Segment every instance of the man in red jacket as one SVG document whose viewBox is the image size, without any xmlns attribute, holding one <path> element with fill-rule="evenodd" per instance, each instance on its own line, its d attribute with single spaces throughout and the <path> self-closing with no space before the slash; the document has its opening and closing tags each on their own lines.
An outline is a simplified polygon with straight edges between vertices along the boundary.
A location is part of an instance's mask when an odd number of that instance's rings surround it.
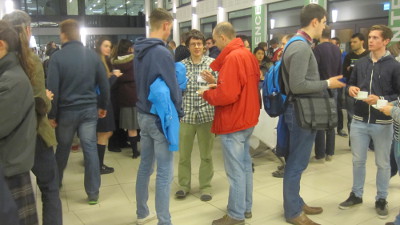
<svg viewBox="0 0 400 225">
<path fill-rule="evenodd" d="M 232 25 L 227 22 L 222 22 L 217 25 L 213 32 L 213 37 L 216 42 L 215 45 L 222 51 L 217 58 L 210 66 L 213 70 L 219 72 L 217 84 L 212 86 L 212 89 L 198 92 L 207 102 L 215 107 L 215 115 L 212 127 L 212 132 L 219 135 L 222 142 L 225 168 L 230 185 L 230 189 L 227 215 L 218 220 L 214 220 L 212 225 L 219 225 L 244 224 L 244 218 L 251 218 L 252 196 L 252 161 L 249 152 L 249 139 L 258 120 L 260 109 L 260 103 L 258 89 L 258 85 L 260 74 L 258 63 L 255 57 L 244 46 L 243 41 L 239 38 L 235 38 L 236 34 Z"/>
</svg>

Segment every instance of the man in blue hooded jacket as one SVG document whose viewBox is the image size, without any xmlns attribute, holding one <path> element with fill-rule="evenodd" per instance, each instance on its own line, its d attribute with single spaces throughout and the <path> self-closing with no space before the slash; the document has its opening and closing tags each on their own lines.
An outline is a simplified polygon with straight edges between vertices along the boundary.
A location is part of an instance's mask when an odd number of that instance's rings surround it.
<svg viewBox="0 0 400 225">
<path fill-rule="evenodd" d="M 183 112 L 181 106 L 182 102 L 182 98 L 176 77 L 173 57 L 165 46 L 165 42 L 169 36 L 171 31 L 173 18 L 169 12 L 164 9 L 159 8 L 152 11 L 150 18 L 150 34 L 149 38 L 138 38 L 134 46 L 135 52 L 134 66 L 137 89 L 138 101 L 136 104 L 138 111 L 138 119 L 141 130 L 141 160 L 137 176 L 136 185 L 137 218 L 137 224 L 143 224 L 156 218 L 154 213 L 150 212 L 147 204 L 149 179 L 153 171 L 154 160 L 157 162 L 156 194 L 155 201 L 157 216 L 159 221 L 158 224 L 171 225 L 171 217 L 169 211 L 170 187 L 173 177 L 173 152 L 168 150 L 169 145 L 168 141 L 162 131 L 159 116 L 150 113 L 152 104 L 148 99 L 151 84 L 159 77 L 163 79 L 170 90 L 171 99 L 177 111 L 179 117 L 183 117 Z"/>
</svg>

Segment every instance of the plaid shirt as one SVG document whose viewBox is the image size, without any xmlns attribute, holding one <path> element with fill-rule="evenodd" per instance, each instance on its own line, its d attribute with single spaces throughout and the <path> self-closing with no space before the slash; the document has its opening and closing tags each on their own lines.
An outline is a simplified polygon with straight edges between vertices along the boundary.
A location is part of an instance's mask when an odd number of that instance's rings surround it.
<svg viewBox="0 0 400 225">
<path fill-rule="evenodd" d="M 187 72 L 186 76 L 188 77 L 187 88 L 183 96 L 183 107 L 185 115 L 182 119 L 182 122 L 192 124 L 199 124 L 209 122 L 214 119 L 214 107 L 210 105 L 201 97 L 196 93 L 200 88 L 202 86 L 207 86 L 207 83 L 201 83 L 197 81 L 198 77 L 203 70 L 211 70 L 210 65 L 214 60 L 214 59 L 207 56 L 204 56 L 199 64 L 193 64 L 191 57 L 189 57 L 181 61 L 185 65 Z M 212 72 L 215 78 L 217 78 L 216 73 Z"/>
</svg>

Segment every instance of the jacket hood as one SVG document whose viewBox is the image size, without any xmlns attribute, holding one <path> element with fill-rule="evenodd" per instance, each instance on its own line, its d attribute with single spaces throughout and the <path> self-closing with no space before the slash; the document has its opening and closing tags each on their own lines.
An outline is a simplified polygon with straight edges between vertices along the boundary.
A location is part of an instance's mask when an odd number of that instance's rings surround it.
<svg viewBox="0 0 400 225">
<path fill-rule="evenodd" d="M 239 38 L 235 38 L 224 48 L 222 50 L 218 57 L 214 60 L 210 66 L 214 71 L 218 71 L 220 70 L 222 66 L 226 56 L 230 54 L 229 53 L 235 50 L 240 48 L 244 48 L 244 44 L 242 40 Z"/>
<path fill-rule="evenodd" d="M 134 55 L 132 54 L 128 54 L 130 55 L 118 56 L 115 60 L 114 58 L 111 62 L 113 65 L 118 64 L 122 64 L 127 63 L 133 61 Z"/>
<path fill-rule="evenodd" d="M 395 59 L 390 53 L 387 49 L 386 52 L 377 62 L 384 61 L 392 59 Z M 372 61 L 372 52 L 370 52 L 367 57 L 368 57 L 368 59 Z"/>
<path fill-rule="evenodd" d="M 156 38 L 148 38 L 140 37 L 142 38 L 137 38 L 134 46 L 135 52 L 134 50 L 134 55 L 140 59 L 142 59 L 149 49 L 158 45 L 161 45 L 165 47 L 165 42 L 160 39 Z"/>
<path fill-rule="evenodd" d="M 17 56 L 15 52 L 10 52 L 2 58 L 0 60 L 0 75 L 4 73 L 4 72 L 10 68 L 11 68 L 19 64 L 19 61 Z"/>
</svg>

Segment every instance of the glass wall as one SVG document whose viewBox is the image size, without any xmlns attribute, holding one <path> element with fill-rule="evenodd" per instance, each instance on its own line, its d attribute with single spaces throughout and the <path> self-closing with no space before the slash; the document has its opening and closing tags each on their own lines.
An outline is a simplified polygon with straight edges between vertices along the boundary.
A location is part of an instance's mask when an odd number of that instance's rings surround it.
<svg viewBox="0 0 400 225">
<path fill-rule="evenodd" d="M 67 15 L 78 15 L 78 0 L 68 0 L 67 3 Z"/>
<path fill-rule="evenodd" d="M 164 0 L 163 3 L 163 7 L 168 10 L 171 10 L 173 8 L 173 4 L 172 0 Z"/>
<path fill-rule="evenodd" d="M 191 0 L 179 0 L 179 6 L 186 5 L 190 4 L 191 2 Z"/>
<path fill-rule="evenodd" d="M 251 17 L 252 13 L 251 8 L 247 8 L 249 9 L 240 10 L 228 13 L 228 21 L 234 26 L 237 33 L 238 34 L 245 35 L 249 37 L 250 38 L 252 33 L 251 32 L 252 24 Z"/>
<path fill-rule="evenodd" d="M 204 36 L 207 38 L 212 36 L 212 32 L 215 27 L 217 23 L 217 16 L 211 16 L 209 17 L 201 18 L 200 21 L 200 29 L 202 33 L 203 31 Z"/>
</svg>

